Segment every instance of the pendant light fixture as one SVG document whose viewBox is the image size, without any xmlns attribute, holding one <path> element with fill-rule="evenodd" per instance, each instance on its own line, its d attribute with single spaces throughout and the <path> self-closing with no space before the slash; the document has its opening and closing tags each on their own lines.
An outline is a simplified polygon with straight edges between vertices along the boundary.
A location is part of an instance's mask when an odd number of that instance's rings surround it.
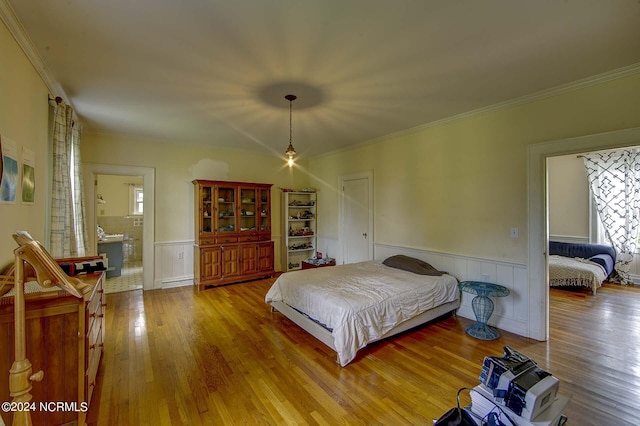
<svg viewBox="0 0 640 426">
<path fill-rule="evenodd" d="M 292 167 L 294 163 L 293 157 L 297 154 L 292 144 L 292 102 L 298 98 L 294 95 L 286 95 L 285 98 L 289 101 L 290 105 L 290 126 L 289 130 L 290 130 L 289 144 L 287 149 L 285 153 L 288 157 L 288 163 L 289 167 Z"/>
</svg>

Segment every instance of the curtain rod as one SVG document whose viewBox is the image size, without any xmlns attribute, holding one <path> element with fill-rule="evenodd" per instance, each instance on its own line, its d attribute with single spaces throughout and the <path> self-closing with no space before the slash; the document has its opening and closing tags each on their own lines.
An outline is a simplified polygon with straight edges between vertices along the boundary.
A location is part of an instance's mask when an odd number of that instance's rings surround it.
<svg viewBox="0 0 640 426">
<path fill-rule="evenodd" d="M 59 105 L 64 101 L 62 97 L 59 96 L 53 97 L 49 94 L 48 97 L 48 101 L 50 105 L 52 101 L 55 101 L 56 105 Z M 78 118 L 72 108 L 72 119 L 71 123 L 73 127 L 76 123 L 74 118 Z"/>
<path fill-rule="evenodd" d="M 54 98 L 51 97 L 51 95 L 48 95 L 48 100 L 49 102 L 54 101 L 59 105 L 64 100 L 61 97 L 57 96 Z"/>
</svg>

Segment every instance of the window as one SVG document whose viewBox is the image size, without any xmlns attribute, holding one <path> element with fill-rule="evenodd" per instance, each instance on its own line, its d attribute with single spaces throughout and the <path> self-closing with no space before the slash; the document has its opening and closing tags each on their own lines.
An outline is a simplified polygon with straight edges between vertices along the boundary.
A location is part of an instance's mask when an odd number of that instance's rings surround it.
<svg viewBox="0 0 640 426">
<path fill-rule="evenodd" d="M 143 201 L 144 197 L 143 190 L 143 185 L 130 185 L 130 206 L 129 210 L 131 215 L 143 215 Z"/>
</svg>

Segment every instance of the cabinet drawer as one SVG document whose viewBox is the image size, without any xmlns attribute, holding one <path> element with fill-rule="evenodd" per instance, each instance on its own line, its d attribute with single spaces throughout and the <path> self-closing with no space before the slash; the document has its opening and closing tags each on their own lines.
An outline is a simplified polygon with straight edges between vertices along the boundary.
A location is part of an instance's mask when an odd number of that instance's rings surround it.
<svg viewBox="0 0 640 426">
<path fill-rule="evenodd" d="M 103 290 L 100 286 L 96 291 L 89 303 L 87 310 L 87 314 L 89 319 L 96 317 L 100 313 L 102 306 Z"/>
<path fill-rule="evenodd" d="M 238 238 L 238 242 L 252 242 L 260 240 L 258 239 L 260 238 L 256 235 L 251 235 L 249 236 L 241 236 Z"/>
<path fill-rule="evenodd" d="M 89 307 L 86 314 L 87 315 L 86 322 L 86 329 L 87 337 L 89 341 L 89 345 L 93 339 L 89 337 L 95 327 L 100 327 L 101 322 L 104 315 L 104 311 L 102 303 L 102 297 L 97 297 L 101 295 L 97 295 L 90 303 Z"/>
<path fill-rule="evenodd" d="M 95 341 L 96 330 L 101 327 L 102 320 L 105 311 L 104 306 L 104 299 L 105 301 L 104 291 L 100 281 L 100 286 L 95 291 L 87 307 L 86 315 L 87 321 L 87 326 L 85 331 L 87 336 L 87 344 L 90 345 Z"/>
<path fill-rule="evenodd" d="M 217 244 L 232 243 L 237 243 L 238 241 L 238 237 L 217 237 L 215 240 L 216 245 Z"/>
<path fill-rule="evenodd" d="M 86 367 L 89 368 L 90 357 L 91 351 L 95 349 L 101 343 L 100 339 L 102 331 L 102 322 L 97 319 L 91 322 L 91 328 L 88 330 L 87 335 L 86 343 L 87 347 L 87 356 L 86 360 L 87 364 Z"/>
<path fill-rule="evenodd" d="M 215 244 L 215 239 L 213 238 L 201 238 L 198 244 L 202 246 Z"/>
<path fill-rule="evenodd" d="M 96 322 L 97 329 L 96 336 L 96 340 L 88 346 L 86 378 L 85 389 L 87 397 L 86 402 L 90 403 L 92 394 L 96 384 L 96 378 L 99 366 L 103 348 L 102 339 L 102 328 L 99 322 Z"/>
</svg>

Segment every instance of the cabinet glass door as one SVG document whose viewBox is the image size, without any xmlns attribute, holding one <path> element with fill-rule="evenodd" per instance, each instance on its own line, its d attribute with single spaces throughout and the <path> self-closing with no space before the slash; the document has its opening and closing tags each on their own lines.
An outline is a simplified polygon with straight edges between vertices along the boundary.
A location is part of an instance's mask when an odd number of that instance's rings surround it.
<svg viewBox="0 0 640 426">
<path fill-rule="evenodd" d="M 236 232 L 236 194 L 234 186 L 218 186 L 216 191 L 217 201 L 217 205 L 216 232 Z"/>
<path fill-rule="evenodd" d="M 200 229 L 202 233 L 212 233 L 214 224 L 213 220 L 214 212 L 214 205 L 213 201 L 214 197 L 214 189 L 212 186 L 208 186 L 202 185 L 200 192 L 201 201 L 200 208 Z"/>
<path fill-rule="evenodd" d="M 270 188 L 262 188 L 259 190 L 260 198 L 260 212 L 258 226 L 259 230 L 262 231 L 270 232 Z"/>
<path fill-rule="evenodd" d="M 255 233 L 257 229 L 257 219 L 256 212 L 258 203 L 256 197 L 256 188 L 246 188 L 240 187 L 239 191 L 240 193 L 240 207 L 239 211 L 240 217 L 240 233 Z"/>
</svg>

